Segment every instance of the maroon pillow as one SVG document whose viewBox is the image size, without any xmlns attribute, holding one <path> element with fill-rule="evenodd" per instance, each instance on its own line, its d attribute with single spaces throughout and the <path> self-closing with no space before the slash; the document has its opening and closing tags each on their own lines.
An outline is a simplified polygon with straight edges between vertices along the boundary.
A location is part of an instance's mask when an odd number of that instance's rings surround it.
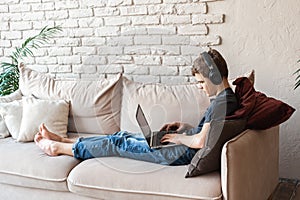
<svg viewBox="0 0 300 200">
<path fill-rule="evenodd" d="M 247 128 L 254 129 L 266 129 L 280 124 L 287 120 L 288 120 L 295 110 L 294 108 L 283 102 L 273 98 L 269 97 L 268 97 L 264 94 L 259 92 L 255 92 L 256 99 L 256 103 L 254 108 L 250 114 L 248 120 L 247 124 Z"/>
<path fill-rule="evenodd" d="M 235 111 L 233 115 L 226 117 L 226 119 L 247 118 L 247 123 L 246 127 L 252 129 L 266 129 L 280 124 L 290 118 L 293 113 L 295 109 L 283 102 L 279 100 L 269 97 L 262 93 L 256 91 L 248 78 L 242 77 L 234 81 L 236 88 L 235 93 L 237 97 L 240 104 L 239 109 Z"/>
<path fill-rule="evenodd" d="M 239 108 L 232 114 L 234 115 L 227 116 L 226 119 L 236 119 L 247 118 L 253 109 L 255 105 L 256 100 L 255 91 L 251 82 L 248 78 L 244 77 L 243 77 L 236 79 L 233 83 L 235 86 L 236 84 L 235 93 L 238 100 Z"/>
</svg>

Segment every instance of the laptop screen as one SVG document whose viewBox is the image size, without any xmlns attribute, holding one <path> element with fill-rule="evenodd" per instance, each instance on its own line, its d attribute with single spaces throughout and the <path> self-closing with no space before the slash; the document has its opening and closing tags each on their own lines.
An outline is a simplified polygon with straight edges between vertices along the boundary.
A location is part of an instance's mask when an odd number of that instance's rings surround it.
<svg viewBox="0 0 300 200">
<path fill-rule="evenodd" d="M 151 130 L 149 125 L 147 121 L 143 111 L 140 105 L 138 105 L 136 113 L 136 119 L 142 131 L 142 132 L 146 138 L 151 136 Z"/>
</svg>

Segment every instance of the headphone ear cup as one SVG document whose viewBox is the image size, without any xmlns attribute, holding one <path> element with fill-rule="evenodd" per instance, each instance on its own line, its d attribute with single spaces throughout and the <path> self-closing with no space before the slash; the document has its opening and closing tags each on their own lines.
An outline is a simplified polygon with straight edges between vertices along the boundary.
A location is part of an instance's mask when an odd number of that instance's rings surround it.
<svg viewBox="0 0 300 200">
<path fill-rule="evenodd" d="M 222 77 L 216 65 L 210 55 L 206 52 L 202 52 L 200 55 L 203 57 L 204 61 L 209 69 L 209 75 L 208 73 L 210 81 L 215 85 L 218 85 L 222 83 Z"/>
<path fill-rule="evenodd" d="M 218 85 L 222 83 L 222 78 L 219 72 L 219 71 L 216 70 L 216 69 L 212 69 L 214 70 L 211 70 L 209 74 L 209 78 L 213 84 Z"/>
</svg>

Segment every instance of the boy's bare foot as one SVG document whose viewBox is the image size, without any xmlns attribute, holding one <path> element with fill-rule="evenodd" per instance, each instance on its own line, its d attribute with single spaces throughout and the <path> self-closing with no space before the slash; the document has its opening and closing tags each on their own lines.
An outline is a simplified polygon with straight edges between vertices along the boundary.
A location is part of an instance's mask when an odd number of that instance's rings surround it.
<svg viewBox="0 0 300 200">
<path fill-rule="evenodd" d="M 42 123 L 39 128 L 39 131 L 42 136 L 43 137 L 50 140 L 61 142 L 63 141 L 63 137 L 60 136 L 56 134 L 49 131 L 46 127 L 44 123 Z"/>
<path fill-rule="evenodd" d="M 52 156 L 58 156 L 58 143 L 55 141 L 50 140 L 45 138 L 40 134 L 42 133 L 37 133 L 34 138 L 34 140 L 37 146 L 39 146 L 47 155 Z"/>
<path fill-rule="evenodd" d="M 54 133 L 49 131 L 45 125 L 46 124 L 42 123 L 39 128 L 39 131 L 42 136 L 43 137 L 47 139 L 59 142 L 68 143 L 73 143 L 74 141 L 74 140 L 67 138 L 65 138 Z"/>
<path fill-rule="evenodd" d="M 40 133 L 39 131 L 34 137 L 34 142 L 37 144 L 39 140 L 43 138 L 43 137 Z"/>
</svg>

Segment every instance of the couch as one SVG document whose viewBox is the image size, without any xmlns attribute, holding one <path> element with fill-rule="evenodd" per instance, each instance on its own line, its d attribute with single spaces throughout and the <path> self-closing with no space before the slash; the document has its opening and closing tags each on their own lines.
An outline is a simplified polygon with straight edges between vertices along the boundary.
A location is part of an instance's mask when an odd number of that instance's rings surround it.
<svg viewBox="0 0 300 200">
<path fill-rule="evenodd" d="M 228 141 L 223 145 L 221 155 L 221 169 L 195 177 L 185 178 L 188 166 L 166 166 L 130 159 L 115 157 L 96 158 L 83 161 L 64 155 L 54 157 L 48 156 L 39 149 L 33 141 L 18 141 L 18 138 L 8 137 L 0 139 L 0 199 L 11 200 L 47 200 L 60 199 L 64 200 L 115 199 L 142 199 L 146 200 L 161 199 L 199 199 L 264 200 L 270 197 L 278 182 L 279 125 L 265 130 L 252 130 L 248 129 Z M 195 126 L 209 103 L 209 99 L 193 84 L 171 85 L 138 83 L 120 75 L 92 81 L 86 80 L 58 80 L 22 66 L 20 66 L 20 89 L 11 95 L 0 98 L 2 106 L 16 100 L 22 101 L 23 97 L 32 97 L 45 100 L 67 100 L 70 104 L 67 122 L 67 136 L 73 138 L 113 133 L 120 130 L 126 130 L 134 133 L 140 131 L 135 119 L 135 111 L 137 104 L 141 104 L 153 130 L 158 129 L 165 123 L 176 121 L 185 121 Z M 22 117 L 25 118 L 23 109 Z"/>
</svg>

